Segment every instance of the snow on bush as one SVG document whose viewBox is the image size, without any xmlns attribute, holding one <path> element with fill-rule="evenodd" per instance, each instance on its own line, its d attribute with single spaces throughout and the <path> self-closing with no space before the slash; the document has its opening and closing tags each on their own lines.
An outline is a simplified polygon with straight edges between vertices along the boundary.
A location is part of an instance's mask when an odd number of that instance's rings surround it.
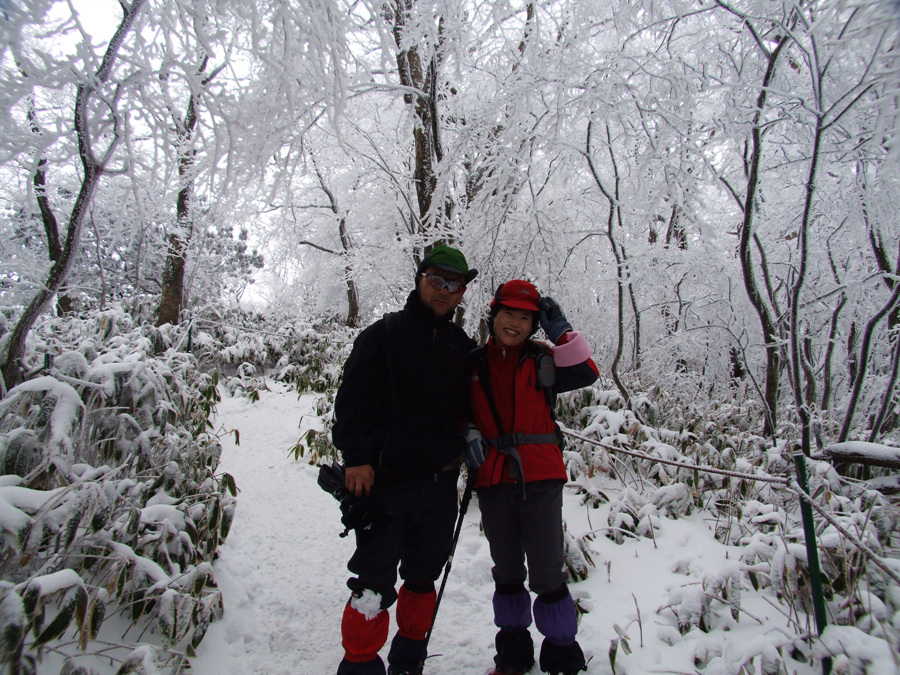
<svg viewBox="0 0 900 675">
<path fill-rule="evenodd" d="M 221 447 L 208 425 L 218 399 L 214 376 L 199 371 L 195 357 L 169 347 L 183 338 L 170 326 L 161 330 L 136 322 L 122 309 L 110 309 L 79 319 L 43 318 L 31 336 L 25 362 L 32 362 L 31 376 L 0 401 L 0 525 L 4 543 L 0 557 L 4 580 L 0 588 L 0 660 L 15 671 L 32 672 L 49 650 L 65 659 L 64 669 L 73 672 L 95 652 L 127 669 L 129 663 L 150 672 L 160 667 L 182 668 L 224 606 L 210 566 L 234 516 L 236 486 L 228 475 L 216 475 Z M 142 626 L 124 642 L 119 630 L 94 644 L 108 624 Z"/>
<path fill-rule="evenodd" d="M 356 331 L 331 322 L 313 323 L 290 317 L 203 308 L 185 326 L 154 328 L 117 308 L 76 320 L 45 319 L 28 345 L 32 376 L 0 402 L 0 523 L 4 538 L 4 582 L 0 584 L 0 632 L 17 637 L 0 657 L 33 664 L 58 639 L 86 650 L 112 616 L 141 626 L 139 644 L 120 644 L 115 657 L 122 668 L 179 668 L 223 608 L 210 565 L 234 515 L 236 487 L 227 475 L 216 475 L 219 447 L 209 421 L 220 389 L 255 400 L 271 378 L 320 395 L 316 410 L 325 431 L 309 431 L 285 452 L 312 463 L 340 455 L 329 438 L 334 394 Z M 895 550 L 898 515 L 894 503 L 870 484 L 842 480 L 829 462 L 809 461 L 810 491 L 816 502 L 840 528 L 817 516 L 817 542 L 830 627 L 821 640 L 814 639 L 809 571 L 797 496 L 784 485 L 794 474 L 789 444 L 756 436 L 752 431 L 753 403 L 729 403 L 702 410 L 696 401 L 679 409 L 663 391 L 634 392 L 641 418 L 628 408 L 618 391 L 601 384 L 561 396 L 557 410 L 561 424 L 579 435 L 567 437 L 564 458 L 570 474 L 569 489 L 590 509 L 609 503 L 607 524 L 581 533 L 566 528 L 566 564 L 571 580 L 584 579 L 595 565 L 591 541 L 597 532 L 620 544 L 633 537 L 656 538 L 675 518 L 703 518 L 723 543 L 741 548 L 741 555 L 725 570 L 671 589 L 656 613 L 672 643 L 697 633 L 708 638 L 694 640 L 696 667 L 706 673 L 787 673 L 790 659 L 833 658 L 836 672 L 854 673 L 896 662 L 900 629 L 900 590 Z M 781 604 L 793 630 L 783 629 L 769 641 L 732 645 L 703 632 L 738 622 L 743 614 L 742 593 L 752 590 Z M 894 576 L 873 565 L 855 541 L 878 553 Z M 622 637 L 609 650 L 613 668 L 617 651 L 631 649 Z"/>
<path fill-rule="evenodd" d="M 673 641 L 692 631 L 706 632 L 718 624 L 740 618 L 743 587 L 771 593 L 790 618 L 796 634 L 781 636 L 770 644 L 753 643 L 734 646 L 713 642 L 694 659 L 698 668 L 708 673 L 788 673 L 786 656 L 803 659 L 836 656 L 834 673 L 893 672 L 900 664 L 900 587 L 896 582 L 900 568 L 896 558 L 897 506 L 875 488 L 877 479 L 868 484 L 842 479 L 829 462 L 807 460 L 811 494 L 833 521 L 854 536 L 852 542 L 829 521 L 817 519 L 816 540 L 829 622 L 865 633 L 866 640 L 854 640 L 830 626 L 822 641 L 816 640 L 807 552 L 797 496 L 785 484 L 794 479 L 794 465 L 786 442 L 755 437 L 747 428 L 748 411 L 735 404 L 705 411 L 684 407 L 677 430 L 643 424 L 614 391 L 597 386 L 561 396 L 558 414 L 564 426 L 577 431 L 578 438 L 569 437 L 565 456 L 571 479 L 569 486 L 587 505 L 610 501 L 607 527 L 601 529 L 608 538 L 620 545 L 629 537 L 654 537 L 668 519 L 687 517 L 700 508 L 722 542 L 742 547 L 743 555 L 725 578 L 709 578 L 673 589 L 657 613 L 671 621 Z M 643 396 L 643 419 L 661 419 L 661 400 L 650 395 Z M 895 574 L 889 575 L 862 553 L 856 541 L 876 552 Z M 879 446 L 876 452 L 896 457 L 896 451 Z M 610 481 L 619 481 L 619 487 L 610 489 Z M 609 654 L 614 667 L 615 648 Z"/>
</svg>

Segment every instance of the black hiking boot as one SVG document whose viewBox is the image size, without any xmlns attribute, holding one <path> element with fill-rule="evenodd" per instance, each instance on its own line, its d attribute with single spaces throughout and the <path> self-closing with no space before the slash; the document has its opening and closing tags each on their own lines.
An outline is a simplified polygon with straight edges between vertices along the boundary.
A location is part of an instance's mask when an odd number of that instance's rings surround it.
<svg viewBox="0 0 900 675">
<path fill-rule="evenodd" d="M 514 630 L 502 630 L 497 633 L 495 640 L 495 645 L 497 653 L 494 659 L 496 667 L 494 672 L 500 675 L 521 675 L 531 669 L 534 663 L 534 649 L 533 642 L 530 632 L 526 629 L 516 629 Z"/>
<path fill-rule="evenodd" d="M 557 645 L 545 639 L 542 645 L 540 656 L 540 666 L 542 671 L 551 675 L 576 675 L 582 671 L 587 671 L 587 666 L 583 652 L 577 641 L 565 646 Z"/>
<path fill-rule="evenodd" d="M 398 666 L 390 665 L 388 671 L 388 675 L 422 675 L 424 670 L 424 662 L 420 662 L 410 665 Z"/>
</svg>

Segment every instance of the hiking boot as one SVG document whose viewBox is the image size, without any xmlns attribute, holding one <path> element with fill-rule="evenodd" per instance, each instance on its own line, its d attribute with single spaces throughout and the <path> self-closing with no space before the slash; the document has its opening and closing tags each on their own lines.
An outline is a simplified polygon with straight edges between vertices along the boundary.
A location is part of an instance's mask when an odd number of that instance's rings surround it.
<svg viewBox="0 0 900 675">
<path fill-rule="evenodd" d="M 532 638 L 528 629 L 518 629 L 514 630 L 502 630 L 496 634 L 495 645 L 497 653 L 494 659 L 496 667 L 496 672 L 502 675 L 519 675 L 528 671 L 534 663 L 534 651 Z"/>
<path fill-rule="evenodd" d="M 427 647 L 424 639 L 414 639 L 403 636 L 398 633 L 393 639 L 388 656 L 388 675 L 419 675 L 423 674 L 424 663 L 427 656 Z"/>
<path fill-rule="evenodd" d="M 373 660 L 362 662 L 353 662 L 343 659 L 340 663 L 337 671 L 337 675 L 384 675 L 385 669 L 382 659 L 378 656 Z"/>
<path fill-rule="evenodd" d="M 577 641 L 565 646 L 561 646 L 544 639 L 540 655 L 540 667 L 542 671 L 551 675 L 576 675 L 582 671 L 587 671 L 587 666 L 583 652 Z"/>
<path fill-rule="evenodd" d="M 424 662 L 419 662 L 415 664 L 403 666 L 389 666 L 388 675 L 422 675 L 424 670 Z"/>
</svg>

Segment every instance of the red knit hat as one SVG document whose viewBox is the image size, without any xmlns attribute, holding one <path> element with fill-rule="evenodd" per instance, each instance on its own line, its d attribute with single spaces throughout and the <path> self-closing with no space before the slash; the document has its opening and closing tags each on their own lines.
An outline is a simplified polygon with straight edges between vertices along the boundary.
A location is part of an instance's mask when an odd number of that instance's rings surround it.
<svg viewBox="0 0 900 675">
<path fill-rule="evenodd" d="M 523 280 L 511 280 L 499 286 L 490 305 L 492 311 L 498 305 L 535 312 L 539 312 L 540 308 L 538 304 L 540 296 L 534 285 L 527 281 Z"/>
</svg>

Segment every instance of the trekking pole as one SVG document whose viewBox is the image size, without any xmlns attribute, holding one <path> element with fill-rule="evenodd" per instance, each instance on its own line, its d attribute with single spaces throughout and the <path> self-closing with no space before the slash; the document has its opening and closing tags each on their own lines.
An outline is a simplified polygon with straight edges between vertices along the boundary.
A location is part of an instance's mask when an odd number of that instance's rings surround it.
<svg viewBox="0 0 900 675">
<path fill-rule="evenodd" d="M 473 491 L 475 479 L 476 471 L 470 469 L 468 472 L 465 489 L 460 506 L 459 513 L 448 559 L 445 568 L 439 591 L 438 592 L 430 626 L 425 638 L 425 645 L 427 646 L 430 640 L 437 614 L 445 588 L 463 523 Z"/>
</svg>

